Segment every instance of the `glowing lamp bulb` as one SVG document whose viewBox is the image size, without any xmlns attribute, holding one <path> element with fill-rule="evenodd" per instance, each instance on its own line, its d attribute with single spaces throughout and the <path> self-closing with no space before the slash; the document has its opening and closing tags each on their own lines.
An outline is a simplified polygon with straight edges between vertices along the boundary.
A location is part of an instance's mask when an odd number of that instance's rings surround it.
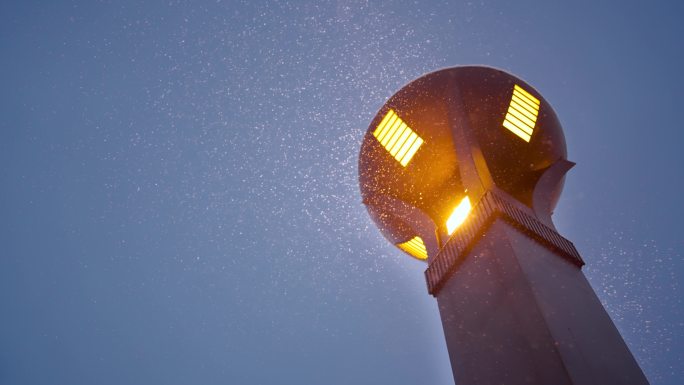
<svg viewBox="0 0 684 385">
<path fill-rule="evenodd" d="M 460 202 L 453 210 L 448 219 L 446 223 L 447 229 L 447 233 L 450 235 L 465 221 L 472 207 L 470 200 L 468 196 L 465 196 Z"/>
</svg>

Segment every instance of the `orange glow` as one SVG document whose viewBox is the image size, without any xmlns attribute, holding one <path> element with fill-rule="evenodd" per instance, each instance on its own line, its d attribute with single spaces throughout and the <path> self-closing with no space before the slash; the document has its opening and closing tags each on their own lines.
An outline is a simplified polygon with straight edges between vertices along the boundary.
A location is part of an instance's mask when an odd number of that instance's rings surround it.
<svg viewBox="0 0 684 385">
<path fill-rule="evenodd" d="M 425 245 L 423 241 L 419 236 L 415 236 L 415 237 L 408 241 L 403 243 L 397 244 L 397 248 L 398 247 L 407 253 L 414 257 L 418 259 L 424 260 L 428 258 L 427 251 Z"/>
<path fill-rule="evenodd" d="M 390 109 L 376 128 L 373 133 L 380 143 L 402 166 L 406 167 L 419 148 L 424 142 L 394 111 Z"/>
<path fill-rule="evenodd" d="M 450 235 L 465 221 L 472 207 L 468 196 L 465 196 L 460 202 L 454 209 L 448 219 L 446 223 L 447 229 L 447 233 Z"/>
<path fill-rule="evenodd" d="M 503 126 L 525 141 L 529 142 L 533 133 L 537 118 L 540 105 L 540 101 L 522 88 L 515 84 L 511 100 L 503 125 Z"/>
</svg>

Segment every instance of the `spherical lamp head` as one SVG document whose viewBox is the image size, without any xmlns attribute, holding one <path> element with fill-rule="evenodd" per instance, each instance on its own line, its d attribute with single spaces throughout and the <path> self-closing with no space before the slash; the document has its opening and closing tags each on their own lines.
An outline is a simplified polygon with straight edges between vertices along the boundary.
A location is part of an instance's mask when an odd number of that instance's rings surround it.
<svg viewBox="0 0 684 385">
<path fill-rule="evenodd" d="M 562 185 L 562 175 L 541 192 L 538 185 L 552 165 L 567 160 L 566 146 L 561 124 L 552 108 L 539 92 L 522 80 L 501 70 L 479 66 L 449 68 L 426 74 L 403 87 L 382 106 L 370 124 L 362 144 L 359 159 L 359 179 L 362 198 L 372 219 L 388 240 L 416 258 L 425 259 L 437 252 L 443 242 L 467 217 L 469 209 L 486 190 L 497 187 L 530 208 L 543 206 L 549 217 L 558 199 Z M 546 201 L 545 206 L 534 201 Z"/>
</svg>

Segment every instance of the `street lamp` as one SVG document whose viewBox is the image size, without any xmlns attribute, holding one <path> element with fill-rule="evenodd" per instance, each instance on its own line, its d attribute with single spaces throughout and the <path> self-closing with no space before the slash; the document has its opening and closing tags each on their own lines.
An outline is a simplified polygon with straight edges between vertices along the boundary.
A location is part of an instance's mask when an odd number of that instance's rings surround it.
<svg viewBox="0 0 684 385">
<path fill-rule="evenodd" d="M 583 261 L 572 243 L 557 233 L 551 217 L 563 186 L 565 173 L 575 164 L 568 161 L 562 126 L 548 102 L 529 84 L 510 74 L 490 67 L 470 66 L 443 69 L 423 76 L 406 85 L 387 101 L 372 121 L 362 143 L 359 161 L 359 182 L 364 205 L 383 235 L 402 251 L 429 264 L 425 273 L 429 293 L 437 299 L 454 375 L 458 384 L 597 384 L 649 384 L 582 272 Z"/>
</svg>

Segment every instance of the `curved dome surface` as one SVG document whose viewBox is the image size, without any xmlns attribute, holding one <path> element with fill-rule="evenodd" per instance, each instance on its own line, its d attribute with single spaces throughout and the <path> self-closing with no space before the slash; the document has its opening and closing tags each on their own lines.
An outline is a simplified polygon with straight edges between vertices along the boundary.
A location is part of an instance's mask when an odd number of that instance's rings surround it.
<svg viewBox="0 0 684 385">
<path fill-rule="evenodd" d="M 426 74 L 403 87 L 387 101 L 372 120 L 362 143 L 359 159 L 359 180 L 362 197 L 374 221 L 385 237 L 397 246 L 418 236 L 429 250 L 439 246 L 438 234 L 444 230 L 454 207 L 467 195 L 461 177 L 455 142 L 455 137 L 466 130 L 473 146 L 477 146 L 481 151 L 494 184 L 528 206 L 532 206 L 533 189 L 544 171 L 556 161 L 567 157 L 565 141 L 561 125 L 549 103 L 530 85 L 509 73 L 489 67 L 467 66 L 449 68 Z M 562 183 L 553 194 L 551 205 L 556 205 Z"/>
</svg>

